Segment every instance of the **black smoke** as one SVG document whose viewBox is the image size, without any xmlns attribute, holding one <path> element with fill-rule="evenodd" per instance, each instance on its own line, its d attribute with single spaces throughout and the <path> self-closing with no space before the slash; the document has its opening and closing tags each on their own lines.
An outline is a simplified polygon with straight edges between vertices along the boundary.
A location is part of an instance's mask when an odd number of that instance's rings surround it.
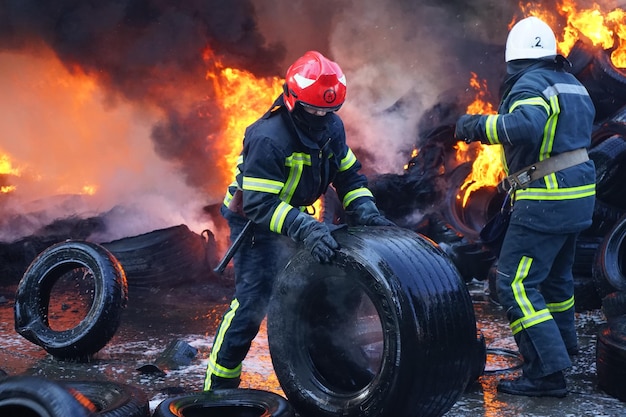
<svg viewBox="0 0 626 417">
<path fill-rule="evenodd" d="M 79 67 L 104 85 L 112 105 L 119 99 L 159 106 L 166 116 L 154 129 L 153 136 L 156 151 L 164 158 L 171 160 L 179 166 L 189 185 L 211 191 L 210 176 L 206 176 L 207 164 L 219 157 L 206 143 L 206 139 L 219 126 L 215 120 L 218 115 L 211 100 L 210 84 L 204 80 L 208 65 L 203 58 L 203 51 L 210 50 L 214 60 L 219 60 L 224 66 L 247 70 L 259 76 L 274 76 L 281 73 L 280 65 L 286 50 L 278 44 L 267 45 L 257 26 L 254 7 L 248 0 L 215 1 L 197 0 L 175 1 L 123 0 L 111 1 L 87 1 L 63 0 L 57 1 L 5 0 L 0 7 L 0 50 L 36 51 L 37 45 L 44 44 L 53 50 L 68 68 Z"/>
<path fill-rule="evenodd" d="M 519 13 L 517 1 L 484 0 L 473 2 L 450 0 L 322 0 L 314 2 L 301 0 L 54 0 L 2 0 L 0 4 L 0 52 L 13 51 L 35 55 L 43 48 L 52 50 L 69 71 L 82 71 L 96 79 L 106 92 L 106 106 L 114 107 L 121 102 L 159 108 L 161 117 L 151 128 L 151 139 L 156 153 L 175 167 L 186 184 L 206 195 L 206 203 L 218 203 L 223 197 L 223 179 L 212 174 L 213 163 L 223 157 L 211 141 L 221 126 L 221 118 L 206 74 L 213 63 L 249 71 L 259 77 L 282 76 L 290 63 L 308 49 L 316 49 L 337 61 L 348 75 L 348 101 L 341 111 L 347 128 L 349 143 L 362 161 L 368 175 L 402 171 L 412 149 L 419 144 L 420 132 L 452 121 L 473 93 L 467 88 L 471 70 L 489 81 L 489 88 L 497 92 L 503 69 L 503 46 L 509 22 Z"/>
</svg>

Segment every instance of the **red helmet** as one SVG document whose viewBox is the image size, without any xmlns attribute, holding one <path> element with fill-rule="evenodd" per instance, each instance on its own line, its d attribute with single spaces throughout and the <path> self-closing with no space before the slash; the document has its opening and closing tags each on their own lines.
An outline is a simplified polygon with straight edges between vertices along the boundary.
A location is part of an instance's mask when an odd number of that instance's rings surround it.
<svg viewBox="0 0 626 417">
<path fill-rule="evenodd" d="M 297 101 L 305 106 L 324 111 L 337 111 L 345 101 L 346 89 L 346 78 L 338 64 L 330 60 L 317 51 L 308 51 L 291 65 L 287 71 L 284 89 L 284 100 L 288 110 L 292 111 Z"/>
</svg>

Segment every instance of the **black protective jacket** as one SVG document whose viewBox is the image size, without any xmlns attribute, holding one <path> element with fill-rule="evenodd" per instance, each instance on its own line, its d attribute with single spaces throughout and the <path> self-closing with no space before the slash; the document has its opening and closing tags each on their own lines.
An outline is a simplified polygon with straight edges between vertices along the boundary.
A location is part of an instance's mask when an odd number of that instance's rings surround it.
<svg viewBox="0 0 626 417">
<path fill-rule="evenodd" d="M 533 60 L 521 70 L 510 75 L 497 115 L 481 116 L 475 132 L 483 143 L 503 145 L 505 170 L 509 175 L 528 166 L 564 152 L 590 147 L 595 109 L 586 89 L 575 77 L 562 68 L 563 60 Z M 591 225 L 593 208 L 595 200 L 595 168 L 592 160 L 584 163 L 550 174 L 531 183 L 528 188 L 516 191 L 514 208 L 511 221 L 540 231 L 564 233 L 581 231 Z"/>
<path fill-rule="evenodd" d="M 334 186 L 345 209 L 352 209 L 366 200 L 373 200 L 372 194 L 367 187 L 367 178 L 358 172 L 362 167 L 347 144 L 343 123 L 337 114 L 329 114 L 330 119 L 322 140 L 315 142 L 296 126 L 291 115 L 285 106 L 281 95 L 266 114 L 246 129 L 243 144 L 243 149 L 238 159 L 235 180 L 228 188 L 224 202 L 228 206 L 237 188 L 243 191 L 243 211 L 245 216 L 257 224 L 264 225 L 276 233 L 285 234 L 298 213 L 314 203 L 327 189 L 330 183 Z"/>
</svg>

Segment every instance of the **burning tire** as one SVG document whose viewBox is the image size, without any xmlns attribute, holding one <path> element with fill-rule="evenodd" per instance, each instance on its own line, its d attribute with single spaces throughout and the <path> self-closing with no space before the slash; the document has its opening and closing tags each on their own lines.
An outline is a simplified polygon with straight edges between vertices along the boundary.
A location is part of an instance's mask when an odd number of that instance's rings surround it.
<svg viewBox="0 0 626 417">
<path fill-rule="evenodd" d="M 31 376 L 15 376 L 0 380 L 0 416 L 21 416 L 74 417 L 93 416 L 90 409 L 84 405 L 85 398 L 78 398 L 59 384 L 42 378 Z M 90 405 L 87 400 L 86 405 Z"/>
<path fill-rule="evenodd" d="M 212 270 L 207 261 L 207 242 L 203 237 L 192 232 L 184 225 L 180 225 L 101 244 L 106 248 L 118 259 L 123 267 L 127 277 L 129 287 L 141 289 L 163 286 L 168 288 L 179 283 L 203 279 L 208 279 Z"/>
<path fill-rule="evenodd" d="M 150 409 L 147 395 L 140 389 L 131 385 L 121 384 L 109 381 L 70 381 L 61 383 L 69 392 L 78 393 L 88 399 L 94 406 L 97 411 L 96 415 L 100 417 L 150 417 Z"/>
<path fill-rule="evenodd" d="M 598 335 L 596 353 L 596 364 L 598 383 L 599 388 L 608 394 L 622 401 L 626 401 L 626 386 L 623 382 L 626 378 L 626 319 L 621 319 L 601 326 Z"/>
<path fill-rule="evenodd" d="M 371 228 L 361 227 L 338 231 L 334 234 L 341 246 L 334 264 L 317 264 L 306 250 L 298 252 L 277 278 L 267 321 L 269 346 L 274 369 L 283 390 L 298 413 L 303 416 L 441 416 L 450 409 L 478 372 L 477 333 L 473 305 L 465 284 L 449 258 L 429 240 L 407 229 L 379 227 Z"/>
<path fill-rule="evenodd" d="M 626 73 L 613 65 L 610 55 L 612 51 L 594 47 L 587 43 L 578 40 L 567 57 L 573 63 L 572 73 L 584 84 L 590 95 L 596 109 L 595 121 L 601 121 L 609 117 L 625 103 L 626 91 Z"/>
<path fill-rule="evenodd" d="M 223 390 L 208 391 L 179 396 L 162 401 L 156 408 L 152 417 L 190 417 L 203 415 L 246 416 L 280 417 L 291 417 L 295 416 L 294 410 L 286 399 L 277 394 L 268 391 L 249 389 L 229 389 Z M 215 410 L 215 415 L 210 411 Z"/>
<path fill-rule="evenodd" d="M 116 332 L 120 322 L 122 310 L 127 304 L 127 285 L 124 272 L 119 263 L 111 253 L 101 246 L 94 243 L 78 241 L 65 241 L 51 246 L 36 257 L 29 267 L 18 285 L 15 302 L 15 327 L 17 332 L 28 340 L 42 347 L 49 353 L 58 358 L 85 358 L 95 353 L 105 346 Z M 51 302 L 52 296 L 60 288 L 62 292 L 57 303 Z"/>
<path fill-rule="evenodd" d="M 603 297 L 617 290 L 626 291 L 626 277 L 624 273 L 626 266 L 626 216 L 621 218 L 609 233 L 605 237 L 596 254 L 593 266 L 593 277 L 599 296 Z"/>
<path fill-rule="evenodd" d="M 473 191 L 467 196 L 464 194 L 471 191 L 461 189 L 468 175 L 471 173 L 472 167 L 471 163 L 464 163 L 453 170 L 448 180 L 449 186 L 443 205 L 443 213 L 446 220 L 459 232 L 470 240 L 474 241 L 479 240 L 479 233 L 489 219 L 493 217 L 500 209 L 504 201 L 505 195 L 498 193 L 496 187 L 491 186 L 487 187 L 482 187 Z M 462 206 L 465 199 L 466 205 Z"/>
</svg>

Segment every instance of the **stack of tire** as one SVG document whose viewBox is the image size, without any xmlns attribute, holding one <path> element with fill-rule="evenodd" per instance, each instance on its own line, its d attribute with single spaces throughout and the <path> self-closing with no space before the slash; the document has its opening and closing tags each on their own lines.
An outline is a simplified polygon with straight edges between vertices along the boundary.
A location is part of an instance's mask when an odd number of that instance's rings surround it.
<svg viewBox="0 0 626 417">
<path fill-rule="evenodd" d="M 602 308 L 607 321 L 599 330 L 596 351 L 596 364 L 599 387 L 607 393 L 626 402 L 626 387 L 623 382 L 626 377 L 626 197 L 623 184 L 626 177 L 626 70 L 614 67 L 610 58 L 611 50 L 602 50 L 577 42 L 569 57 L 573 64 L 573 72 L 589 91 L 596 108 L 596 128 L 592 137 L 592 145 L 589 154 L 596 166 L 596 203 L 592 226 L 582 234 L 579 240 L 580 251 L 586 260 L 592 256 L 591 269 L 593 288 L 600 299 Z M 583 270 L 588 274 L 588 267 Z"/>
<path fill-rule="evenodd" d="M 178 225 L 101 244 L 107 249 L 119 260 L 126 274 L 129 288 L 139 291 L 157 287 L 170 288 L 184 283 L 205 282 L 213 276 L 212 266 L 216 265 L 216 246 L 215 239 L 211 232 L 207 230 L 200 235 L 193 232 L 185 225 Z"/>
<path fill-rule="evenodd" d="M 598 381 L 598 386 L 607 393 L 621 400 L 626 402 L 626 386 L 623 382 L 626 377 L 626 238 L 626 216 L 620 218 L 608 233 L 597 251 L 593 268 L 593 275 L 597 290 L 602 297 L 602 309 L 607 320 L 606 324 L 601 326 L 598 334 L 596 352 L 596 365 Z"/>
<path fill-rule="evenodd" d="M 31 263 L 18 284 L 15 305 L 15 327 L 17 332 L 28 340 L 42 347 L 50 354 L 61 359 L 87 360 L 107 344 L 116 332 L 121 320 L 122 310 L 126 307 L 129 287 L 138 290 L 162 286 L 169 288 L 179 283 L 206 280 L 212 272 L 210 265 L 212 261 L 211 255 L 215 254 L 212 235 L 203 236 L 193 233 L 184 224 L 102 244 L 78 240 L 69 240 L 52 245 L 40 253 Z M 53 288 L 66 277 L 75 277 L 87 283 L 93 298 L 79 322 L 69 329 L 56 329 L 51 326 L 48 315 Z"/>
</svg>

